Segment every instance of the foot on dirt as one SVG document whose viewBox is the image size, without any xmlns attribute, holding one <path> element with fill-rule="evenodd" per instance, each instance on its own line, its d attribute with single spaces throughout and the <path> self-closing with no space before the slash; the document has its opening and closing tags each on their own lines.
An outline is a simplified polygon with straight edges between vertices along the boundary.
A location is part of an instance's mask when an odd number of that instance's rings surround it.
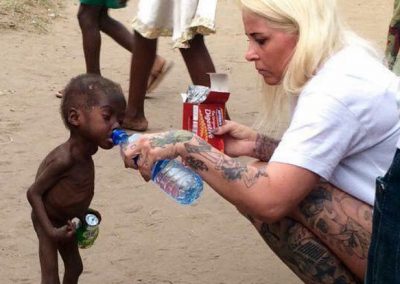
<svg viewBox="0 0 400 284">
<path fill-rule="evenodd" d="M 147 89 L 147 93 L 149 93 L 153 91 L 161 82 L 164 78 L 166 74 L 170 71 L 173 65 L 173 61 L 168 61 L 161 57 L 158 57 L 161 59 L 157 59 L 153 66 L 152 70 L 149 77 Z"/>
<path fill-rule="evenodd" d="M 140 118 L 136 118 L 132 119 L 125 117 L 124 121 L 123 122 L 122 127 L 126 129 L 138 131 L 143 131 L 147 130 L 148 126 L 148 122 L 146 118 L 144 117 Z"/>
<path fill-rule="evenodd" d="M 64 90 L 59 90 L 61 91 L 59 91 L 54 95 L 58 98 L 62 98 L 64 93 Z"/>
</svg>

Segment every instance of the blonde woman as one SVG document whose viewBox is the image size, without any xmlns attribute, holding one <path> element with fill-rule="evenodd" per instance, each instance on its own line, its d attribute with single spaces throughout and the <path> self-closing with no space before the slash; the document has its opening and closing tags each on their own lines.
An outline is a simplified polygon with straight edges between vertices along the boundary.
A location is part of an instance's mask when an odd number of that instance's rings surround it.
<svg viewBox="0 0 400 284">
<path fill-rule="evenodd" d="M 361 283 L 364 277 L 371 234 L 371 220 L 375 189 L 375 178 L 387 170 L 394 153 L 400 133 L 395 94 L 399 79 L 384 66 L 366 42 L 344 28 L 337 14 L 336 0 L 241 0 L 244 29 L 249 41 L 246 59 L 254 65 L 266 84 L 266 98 L 274 103 L 268 106 L 262 125 L 267 129 L 259 132 L 229 120 L 214 133 L 225 138 L 225 154 L 218 151 L 196 136 L 181 130 L 147 135 L 127 149 L 125 155 L 125 166 L 138 168 L 145 180 L 149 180 L 151 167 L 157 159 L 180 157 L 208 183 L 212 188 L 250 220 L 273 251 L 306 283 Z M 290 122 L 280 137 L 272 138 L 268 131 L 276 135 L 277 116 L 284 110 L 291 110 Z M 233 158 L 239 156 L 248 156 L 257 159 L 253 163 L 243 164 Z M 132 161 L 132 156 L 139 156 L 137 167 Z"/>
</svg>

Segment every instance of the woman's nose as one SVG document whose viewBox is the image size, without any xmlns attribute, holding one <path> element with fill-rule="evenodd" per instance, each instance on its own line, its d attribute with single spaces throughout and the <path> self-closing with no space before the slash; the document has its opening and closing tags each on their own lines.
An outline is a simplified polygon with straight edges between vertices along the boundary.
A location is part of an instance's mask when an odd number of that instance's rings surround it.
<svg viewBox="0 0 400 284">
<path fill-rule="evenodd" d="M 245 59 L 248 61 L 253 61 L 259 58 L 258 57 L 258 56 L 254 50 L 254 47 L 253 49 L 250 43 L 249 46 L 245 54 Z"/>
</svg>

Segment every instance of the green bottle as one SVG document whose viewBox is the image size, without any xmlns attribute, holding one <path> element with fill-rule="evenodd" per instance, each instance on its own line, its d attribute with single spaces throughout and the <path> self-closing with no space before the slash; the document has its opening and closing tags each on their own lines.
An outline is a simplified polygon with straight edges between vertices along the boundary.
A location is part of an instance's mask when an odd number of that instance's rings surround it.
<svg viewBox="0 0 400 284">
<path fill-rule="evenodd" d="M 99 219 L 95 214 L 91 213 L 87 213 L 85 216 L 83 221 L 82 222 L 79 218 L 75 218 L 72 220 L 75 225 L 76 229 L 76 236 L 79 248 L 84 249 L 91 247 L 94 243 L 99 233 Z"/>
</svg>

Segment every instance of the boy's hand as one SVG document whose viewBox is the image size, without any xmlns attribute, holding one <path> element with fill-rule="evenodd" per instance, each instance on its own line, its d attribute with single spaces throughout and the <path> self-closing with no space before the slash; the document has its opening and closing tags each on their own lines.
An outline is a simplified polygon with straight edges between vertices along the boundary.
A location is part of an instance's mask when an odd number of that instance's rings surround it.
<svg viewBox="0 0 400 284">
<path fill-rule="evenodd" d="M 59 228 L 54 228 L 51 234 L 51 237 L 54 241 L 59 242 L 66 242 L 70 241 L 75 237 L 75 233 L 76 231 L 75 226 L 72 222 L 71 220 L 68 220 L 67 224 Z"/>
</svg>

